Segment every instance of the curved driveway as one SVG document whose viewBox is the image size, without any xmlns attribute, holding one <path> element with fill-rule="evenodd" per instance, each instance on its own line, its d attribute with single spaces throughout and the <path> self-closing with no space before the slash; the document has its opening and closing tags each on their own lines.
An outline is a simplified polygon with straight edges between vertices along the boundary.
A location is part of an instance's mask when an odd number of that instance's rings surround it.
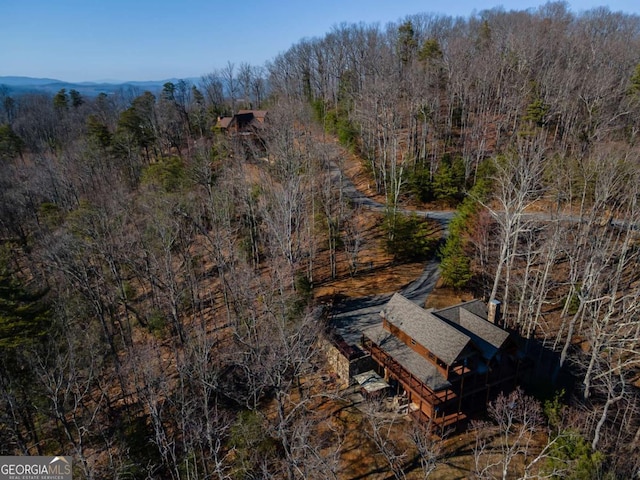
<svg viewBox="0 0 640 480">
<path fill-rule="evenodd" d="M 381 322 L 379 314 L 383 307 L 395 292 L 388 292 L 375 295 L 344 300 L 334 305 L 332 315 L 332 323 L 335 330 L 348 344 L 353 345 L 359 342 L 362 331 Z M 399 293 L 422 307 L 428 295 L 433 289 L 439 276 L 439 262 L 435 258 L 426 264 L 421 276 L 402 289 Z"/>
<path fill-rule="evenodd" d="M 346 342 L 352 345 L 358 343 L 363 330 L 380 322 L 379 313 L 394 292 L 389 292 L 376 295 L 346 300 L 334 305 L 332 316 L 333 326 Z M 432 291 L 439 276 L 439 263 L 435 258 L 427 262 L 421 276 L 402 289 L 399 293 L 422 307 L 428 295 Z M 384 205 L 366 196 L 356 188 L 352 181 L 342 173 L 337 165 L 331 164 L 331 175 L 335 181 L 342 181 L 345 194 L 356 205 L 360 205 L 373 211 L 381 212 L 385 209 Z M 406 214 L 413 214 L 438 221 L 443 229 L 443 236 L 447 235 L 448 225 L 456 212 L 450 211 L 420 211 L 401 209 L 399 211 Z M 576 223 L 583 221 L 582 217 L 571 215 L 552 215 L 541 213 L 526 213 L 525 216 L 531 219 L 548 220 Z M 633 223 L 623 220 L 609 219 L 609 224 L 615 228 L 628 230 L 640 231 L 640 223 Z"/>
<path fill-rule="evenodd" d="M 375 212 L 383 212 L 386 208 L 384 204 L 378 202 L 359 191 L 353 183 L 350 178 L 342 174 L 338 166 L 333 162 L 330 167 L 331 171 L 331 175 L 334 181 L 342 181 L 344 194 L 351 200 L 354 205 L 360 205 Z M 410 214 L 414 213 L 419 216 L 432 219 L 437 221 L 445 228 L 451 220 L 455 212 L 442 210 L 430 211 L 426 211 L 403 209 L 399 209 L 400 213 Z"/>
<path fill-rule="evenodd" d="M 345 300 L 333 306 L 332 322 L 335 329 L 349 345 L 359 343 L 362 331 L 371 326 L 379 324 L 381 320 L 379 314 L 383 306 L 395 292 L 387 292 L 375 295 Z M 409 284 L 400 291 L 402 295 L 419 305 L 423 305 L 428 295 L 433 289 L 439 276 L 439 262 L 435 258 L 427 262 L 421 276 Z M 337 180 L 341 178 L 346 196 L 356 205 L 378 212 L 384 211 L 384 205 L 366 196 L 356 188 L 349 178 L 343 175 L 335 163 L 332 167 L 332 176 Z M 400 213 L 413 214 L 435 220 L 439 222 L 443 229 L 444 235 L 446 235 L 448 225 L 455 212 L 451 211 L 420 211 L 401 209 Z"/>
</svg>

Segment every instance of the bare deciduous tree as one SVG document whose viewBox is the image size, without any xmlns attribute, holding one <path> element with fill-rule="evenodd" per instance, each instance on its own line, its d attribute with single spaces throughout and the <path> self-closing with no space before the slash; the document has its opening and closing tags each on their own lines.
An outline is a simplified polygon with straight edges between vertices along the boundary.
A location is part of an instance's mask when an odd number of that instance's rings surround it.
<svg viewBox="0 0 640 480">
<path fill-rule="evenodd" d="M 478 479 L 508 478 L 518 458 L 526 460 L 531 453 L 535 433 L 541 428 L 542 420 L 542 411 L 539 403 L 534 399 L 523 394 L 522 390 L 518 389 L 508 395 L 500 394 L 497 399 L 489 404 L 488 413 L 493 422 L 477 422 L 472 426 L 476 433 L 476 442 L 474 448 L 475 473 Z"/>
<path fill-rule="evenodd" d="M 409 454 L 407 446 L 398 441 L 398 438 L 393 438 L 392 434 L 398 430 L 398 422 L 402 421 L 401 417 L 398 413 L 389 411 L 383 407 L 383 399 L 372 398 L 368 400 L 365 406 L 364 415 L 367 428 L 366 434 L 376 447 L 377 451 L 383 456 L 393 475 L 398 480 L 406 479 L 405 469 Z"/>
</svg>

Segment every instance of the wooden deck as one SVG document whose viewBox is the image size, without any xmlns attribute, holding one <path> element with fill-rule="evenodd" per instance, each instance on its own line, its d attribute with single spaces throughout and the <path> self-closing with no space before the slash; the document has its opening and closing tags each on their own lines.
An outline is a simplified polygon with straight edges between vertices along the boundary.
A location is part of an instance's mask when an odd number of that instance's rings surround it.
<svg viewBox="0 0 640 480">
<path fill-rule="evenodd" d="M 373 359 L 386 370 L 390 377 L 397 381 L 408 395 L 410 401 L 419 408 L 411 414 L 425 421 L 430 419 L 433 426 L 442 430 L 451 425 L 456 424 L 465 418 L 464 414 L 459 411 L 458 407 L 460 403 L 458 394 L 451 388 L 435 391 L 430 388 L 372 341 L 365 337 L 362 348 L 370 353 Z"/>
<path fill-rule="evenodd" d="M 488 374 L 478 375 L 471 369 L 462 365 L 458 365 L 449 372 L 450 387 L 435 391 L 429 387 L 386 352 L 368 337 L 362 336 L 362 347 L 364 351 L 368 352 L 376 363 L 385 369 L 389 377 L 397 381 L 408 395 L 410 401 L 419 408 L 411 413 L 426 422 L 430 422 L 443 433 L 445 428 L 456 425 L 467 419 L 467 414 L 482 409 L 490 399 L 489 392 L 497 392 L 509 384 L 516 381 L 518 369 L 513 369 L 502 366 L 492 376 Z"/>
<path fill-rule="evenodd" d="M 444 434 L 448 427 L 454 427 L 454 429 L 467 419 L 467 416 L 461 412 L 457 412 L 441 416 L 437 416 L 432 419 L 419 409 L 411 412 L 412 415 L 420 421 L 427 424 L 430 423 L 433 430 L 441 435 Z"/>
<path fill-rule="evenodd" d="M 369 339 L 365 338 L 363 344 L 364 349 L 369 352 L 374 360 L 389 371 L 397 381 L 401 383 L 405 391 L 409 392 L 435 407 L 448 400 L 448 397 L 436 393 L 423 383 L 420 379 L 416 377 L 377 345 Z"/>
</svg>

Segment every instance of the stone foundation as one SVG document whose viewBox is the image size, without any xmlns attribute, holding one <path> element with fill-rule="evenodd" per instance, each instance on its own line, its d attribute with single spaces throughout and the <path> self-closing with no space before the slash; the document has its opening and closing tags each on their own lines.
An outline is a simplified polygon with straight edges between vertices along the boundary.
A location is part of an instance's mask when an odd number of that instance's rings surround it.
<svg viewBox="0 0 640 480">
<path fill-rule="evenodd" d="M 337 376 L 337 383 L 340 388 L 346 388 L 354 383 L 352 377 L 357 374 L 365 372 L 369 370 L 376 369 L 377 365 L 368 353 L 363 352 L 354 358 L 348 359 L 340 348 L 327 338 L 321 339 L 321 347 L 324 352 L 330 367 Z"/>
</svg>

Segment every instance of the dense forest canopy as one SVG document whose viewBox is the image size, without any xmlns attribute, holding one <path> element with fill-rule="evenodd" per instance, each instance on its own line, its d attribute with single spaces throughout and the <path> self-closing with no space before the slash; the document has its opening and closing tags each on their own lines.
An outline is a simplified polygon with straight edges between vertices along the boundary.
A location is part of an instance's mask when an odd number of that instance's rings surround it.
<svg viewBox="0 0 640 480">
<path fill-rule="evenodd" d="M 480 478 L 500 477 L 496 469 L 517 469 L 522 478 L 629 478 L 640 470 L 640 318 L 639 249 L 640 17 L 599 8 L 576 15 L 563 2 L 525 11 L 486 10 L 466 19 L 420 13 L 388 25 L 338 25 L 323 37 L 302 40 L 263 67 L 230 64 L 197 82 L 168 82 L 159 94 L 133 90 L 86 99 L 75 90 L 15 96 L 0 87 L 0 455 L 71 453 L 80 478 L 347 478 L 344 444 L 349 428 L 318 407 L 329 398 L 308 379 L 326 367 L 319 344 L 330 308 L 314 296 L 314 287 L 330 279 L 358 275 L 365 235 L 358 219 L 372 213 L 349 201 L 341 169 L 347 157 L 361 159 L 373 194 L 384 203 L 380 241 L 397 262 L 433 257 L 436 246 L 429 224 L 403 213 L 406 208 L 458 208 L 439 253 L 444 283 L 502 303 L 504 323 L 527 342 L 557 353 L 558 360 L 536 391 L 542 398 L 564 370 L 574 379 L 570 393 L 547 402 L 532 424 L 516 417 L 524 435 L 544 436 L 547 446 L 511 464 L 525 450 L 507 451 L 493 467 L 478 460 L 470 469 Z M 399 478 L 432 473 L 440 447 L 417 427 L 391 448 L 374 414 L 361 424 L 368 435 L 362 451 L 389 460 L 382 470 Z M 221 130 L 218 118 L 253 109 L 269 110 L 264 127 L 233 136 Z M 486 426 L 515 434 L 498 401 L 490 408 Z M 478 440 L 478 453 L 489 445 Z"/>
</svg>

